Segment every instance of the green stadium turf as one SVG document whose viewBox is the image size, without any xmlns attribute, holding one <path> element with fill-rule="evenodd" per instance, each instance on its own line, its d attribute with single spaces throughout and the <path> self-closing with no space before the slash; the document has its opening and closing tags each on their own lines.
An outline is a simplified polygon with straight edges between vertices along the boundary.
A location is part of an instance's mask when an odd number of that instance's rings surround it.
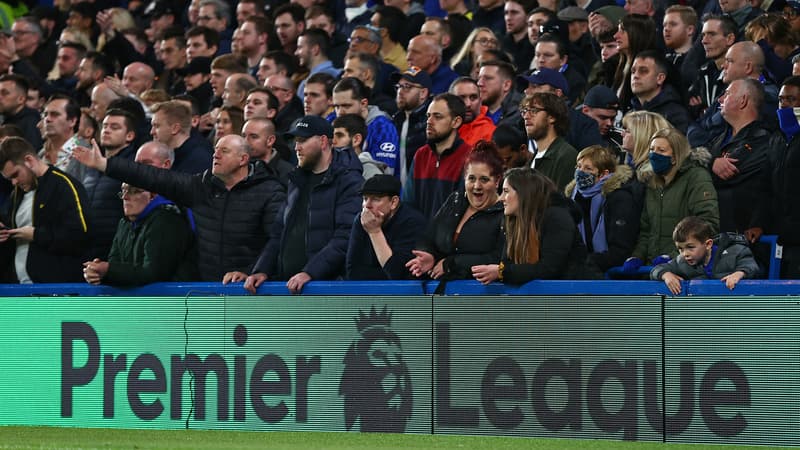
<svg viewBox="0 0 800 450">
<path fill-rule="evenodd" d="M 367 449 L 372 450 L 395 449 L 420 449 L 563 450 L 747 450 L 777 449 L 786 447 L 648 443 L 590 440 L 453 436 L 431 435 L 301 432 L 252 432 L 184 430 L 127 430 L 43 427 L 8 427 L 0 427 L 0 449 L 212 449 L 216 450 L 239 449 L 283 449 L 294 450 L 323 449 L 327 450 L 348 449 Z"/>
</svg>

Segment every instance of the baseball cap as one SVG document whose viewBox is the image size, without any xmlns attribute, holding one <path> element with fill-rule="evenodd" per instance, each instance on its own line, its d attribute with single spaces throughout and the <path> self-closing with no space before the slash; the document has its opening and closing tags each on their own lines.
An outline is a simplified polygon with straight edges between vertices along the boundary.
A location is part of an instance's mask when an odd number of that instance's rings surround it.
<svg viewBox="0 0 800 450">
<path fill-rule="evenodd" d="M 584 105 L 593 108 L 619 109 L 619 101 L 616 95 L 612 89 L 604 85 L 596 85 L 588 91 L 584 99 Z"/>
<path fill-rule="evenodd" d="M 518 75 L 518 83 L 523 86 L 526 84 L 545 85 L 549 85 L 561 90 L 566 96 L 568 93 L 568 84 L 564 76 L 559 72 L 555 70 L 547 68 L 541 68 L 534 71 L 530 74 L 526 76 Z"/>
<path fill-rule="evenodd" d="M 392 74 L 390 78 L 393 84 L 400 81 L 400 79 L 405 79 L 413 83 L 418 84 L 430 90 L 432 87 L 432 81 L 428 73 L 416 66 L 409 66 L 407 70 L 403 72 L 396 72 Z"/>
<path fill-rule="evenodd" d="M 575 6 L 569 6 L 559 11 L 557 15 L 558 19 L 565 22 L 580 21 L 588 21 L 588 13 L 583 9 L 579 7 Z"/>
<path fill-rule="evenodd" d="M 400 195 L 401 187 L 401 183 L 399 179 L 393 175 L 381 174 L 377 174 L 364 181 L 364 182 L 360 191 L 362 195 L 365 194 L 372 194 L 387 195 L 391 196 Z"/>
<path fill-rule="evenodd" d="M 595 10 L 594 12 L 604 17 L 611 22 L 614 27 L 618 26 L 622 18 L 626 15 L 626 11 L 622 7 L 616 6 L 605 6 Z"/>
<path fill-rule="evenodd" d="M 184 76 L 202 73 L 203 74 L 210 74 L 210 67 L 212 60 L 208 57 L 204 57 L 196 57 L 183 68 L 176 69 L 176 73 L 180 76 L 184 77 Z"/>
<path fill-rule="evenodd" d="M 167 1 L 156 1 L 149 6 L 145 11 L 146 16 L 151 19 L 157 19 L 161 17 L 166 15 L 170 15 L 177 16 L 175 10 L 171 4 Z"/>
<path fill-rule="evenodd" d="M 785 7 L 789 7 L 797 13 L 800 13 L 800 1 L 789 0 L 785 2 Z"/>
<path fill-rule="evenodd" d="M 283 135 L 288 139 L 293 139 L 296 137 L 308 138 L 308 137 L 324 135 L 329 138 L 333 138 L 333 128 L 329 122 L 320 116 L 312 115 L 306 115 L 295 121 L 290 130 Z"/>
</svg>

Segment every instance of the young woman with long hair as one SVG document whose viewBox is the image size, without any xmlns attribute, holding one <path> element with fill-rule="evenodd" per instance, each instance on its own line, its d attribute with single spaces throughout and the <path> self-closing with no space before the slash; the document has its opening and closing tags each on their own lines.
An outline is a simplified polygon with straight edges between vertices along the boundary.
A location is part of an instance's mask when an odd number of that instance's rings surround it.
<svg viewBox="0 0 800 450">
<path fill-rule="evenodd" d="M 577 227 L 580 213 L 572 202 L 559 192 L 554 182 L 537 171 L 527 168 L 516 168 L 508 170 L 503 185 L 503 190 L 500 198 L 504 205 L 506 240 L 503 256 L 498 264 L 478 265 L 472 267 L 473 277 L 484 284 L 497 280 L 512 284 L 522 284 L 535 279 L 577 279 L 586 277 L 584 262 L 588 256 Z"/>
</svg>

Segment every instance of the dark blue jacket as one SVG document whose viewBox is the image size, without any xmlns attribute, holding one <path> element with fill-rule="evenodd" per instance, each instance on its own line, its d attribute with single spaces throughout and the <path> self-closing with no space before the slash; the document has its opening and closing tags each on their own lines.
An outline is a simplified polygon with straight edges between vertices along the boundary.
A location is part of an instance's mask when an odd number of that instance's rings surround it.
<svg viewBox="0 0 800 450">
<path fill-rule="evenodd" d="M 88 169 L 82 181 L 87 193 L 89 208 L 93 227 L 94 237 L 89 257 L 94 258 L 107 259 L 119 222 L 123 217 L 122 201 L 117 196 L 121 186 L 120 181 L 94 169 Z M 123 149 L 113 157 L 133 161 L 137 150 L 134 146 L 130 145 Z"/>
<path fill-rule="evenodd" d="M 208 169 L 211 169 L 213 152 L 213 149 L 209 141 L 196 134 L 190 134 L 190 137 L 181 145 L 175 149 L 175 160 L 172 166 L 173 171 L 185 173 L 193 175 L 201 173 Z"/>
<path fill-rule="evenodd" d="M 411 275 L 405 264 L 414 257 L 412 251 L 420 237 L 427 224 L 426 218 L 410 206 L 401 204 L 396 213 L 382 228 L 385 239 L 392 250 L 392 255 L 383 267 L 380 266 L 369 236 L 361 224 L 361 213 L 356 216 L 351 230 L 346 261 L 346 272 L 348 280 L 397 280 L 410 279 Z"/>
<path fill-rule="evenodd" d="M 295 207 L 303 186 L 307 183 L 310 173 L 304 169 L 297 167 L 289 176 L 287 199 L 277 217 L 267 246 L 253 269 L 253 273 L 266 273 L 270 278 L 287 279 L 296 274 L 285 274 L 280 266 L 281 257 L 286 241 L 286 230 L 295 224 L 297 214 L 307 214 L 306 245 L 306 263 L 302 270 L 315 280 L 334 279 L 344 274 L 345 260 L 350 232 L 354 218 L 361 208 L 361 197 L 359 193 L 363 180 L 361 173 L 361 164 L 354 152 L 334 151 L 333 160 L 321 182 L 311 191 L 307 211 L 298 211 Z"/>
</svg>

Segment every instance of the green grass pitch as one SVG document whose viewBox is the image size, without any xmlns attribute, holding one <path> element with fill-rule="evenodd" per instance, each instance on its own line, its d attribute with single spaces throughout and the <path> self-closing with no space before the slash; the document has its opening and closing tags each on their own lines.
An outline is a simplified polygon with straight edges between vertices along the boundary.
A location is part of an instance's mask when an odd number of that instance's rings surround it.
<svg viewBox="0 0 800 450">
<path fill-rule="evenodd" d="M 670 444 L 588 440 L 428 435 L 409 435 L 354 433 L 294 432 L 256 432 L 181 430 L 133 430 L 0 426 L 0 449 L 207 449 L 211 450 L 244 449 L 281 449 L 294 450 L 323 449 L 327 450 L 348 449 L 380 450 L 389 449 L 413 449 L 562 450 L 758 450 L 785 448 L 781 447 L 686 444 Z"/>
</svg>

